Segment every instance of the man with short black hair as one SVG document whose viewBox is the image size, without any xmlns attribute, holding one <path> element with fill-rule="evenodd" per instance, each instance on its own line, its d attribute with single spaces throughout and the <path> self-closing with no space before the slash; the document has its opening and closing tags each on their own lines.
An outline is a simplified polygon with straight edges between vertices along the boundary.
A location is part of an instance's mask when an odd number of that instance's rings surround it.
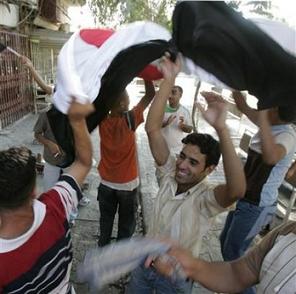
<svg viewBox="0 0 296 294">
<path fill-rule="evenodd" d="M 183 90 L 181 86 L 175 85 L 172 88 L 171 92 L 168 97 L 168 102 L 165 108 L 165 110 L 162 125 L 162 131 L 167 143 L 169 148 L 172 153 L 178 154 L 182 148 L 181 140 L 186 133 L 191 133 L 193 128 L 190 123 L 190 114 L 187 108 L 180 104 L 180 100 L 183 94 Z"/>
<path fill-rule="evenodd" d="M 36 175 L 35 158 L 29 149 L 25 147 L 15 147 L 0 152 L 0 240 L 0 293 L 73 293 L 71 285 L 69 281 L 73 255 L 69 223 L 70 212 L 77 206 L 79 200 L 82 196 L 80 187 L 91 167 L 92 159 L 92 148 L 88 130 L 84 118 L 91 113 L 94 109 L 92 104 L 83 105 L 73 102 L 68 110 L 68 116 L 73 132 L 76 151 L 76 159 L 66 174 L 62 175 L 54 187 L 36 199 L 35 188 Z"/>
<path fill-rule="evenodd" d="M 208 107 L 206 111 L 199 105 L 200 110 L 209 124 L 214 127 L 220 140 L 220 144 L 208 134 L 190 134 L 183 141 L 184 145 L 177 159 L 170 152 L 161 130 L 166 101 L 180 68 L 180 62 L 178 58 L 175 64 L 166 57 L 163 62 L 162 69 L 164 79 L 156 96 L 149 110 L 146 123 L 146 130 L 149 140 L 151 152 L 158 167 L 161 171 L 160 186 L 154 205 L 154 211 L 148 231 L 149 236 L 169 237 L 175 239 L 183 246 L 191 251 L 195 256 L 199 256 L 203 236 L 207 235 L 212 218 L 227 209 L 230 205 L 243 196 L 246 184 L 242 165 L 236 154 L 225 122 L 227 109 L 226 103 L 221 96 L 208 92 L 202 93 L 208 103 Z M 159 293 L 191 293 L 192 281 L 173 282 L 166 278 L 161 276 L 152 268 L 146 268 L 142 264 L 132 274 L 131 281 L 128 289 L 130 294 L 151 293 L 155 290 Z M 219 161 L 220 155 L 220 147 L 222 153 L 226 180 L 226 184 L 219 185 L 215 187 L 208 185 L 206 178 L 215 168 Z M 159 263 L 155 260 L 152 267 L 157 268 Z"/>
<path fill-rule="evenodd" d="M 131 237 L 134 232 L 136 224 L 136 216 L 139 179 L 136 148 L 136 142 L 135 133 L 137 128 L 144 120 L 143 112 L 152 100 L 155 94 L 154 86 L 152 81 L 144 81 L 145 87 L 145 94 L 141 99 L 136 106 L 129 110 L 129 97 L 127 91 L 123 91 L 117 102 L 112 108 L 105 119 L 99 125 L 101 159 L 98 168 L 101 180 L 98 190 L 97 200 L 99 201 L 100 217 L 100 221 L 98 246 L 102 247 L 110 243 L 115 215 L 118 210 L 118 227 L 117 240 Z"/>
</svg>

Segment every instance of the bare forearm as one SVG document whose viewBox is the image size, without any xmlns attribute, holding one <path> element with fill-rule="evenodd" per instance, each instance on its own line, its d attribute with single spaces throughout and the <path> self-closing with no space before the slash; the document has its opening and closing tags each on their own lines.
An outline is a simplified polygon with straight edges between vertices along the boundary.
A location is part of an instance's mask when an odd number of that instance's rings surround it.
<svg viewBox="0 0 296 294">
<path fill-rule="evenodd" d="M 29 71 L 30 69 L 30 74 L 31 72 L 33 78 L 41 89 L 47 93 L 45 94 L 51 95 L 53 91 L 52 87 L 45 83 L 45 82 L 38 73 L 33 66 L 33 65 L 29 66 L 28 67 Z"/>
<path fill-rule="evenodd" d="M 230 137 L 229 131 L 227 127 L 225 127 L 217 131 L 219 138 L 221 151 L 223 159 L 223 163 L 226 181 L 227 194 L 230 202 L 229 205 L 235 200 L 244 196 L 246 185 L 245 175 L 244 173 L 243 166 L 235 151 L 232 141 Z"/>
<path fill-rule="evenodd" d="M 237 107 L 239 111 L 246 115 L 254 124 L 258 125 L 258 114 L 256 110 L 251 108 L 247 103 L 245 99 L 246 99 L 241 92 L 237 91 L 234 91 L 232 94 L 235 101 Z"/>
<path fill-rule="evenodd" d="M 42 134 L 38 133 L 35 133 L 34 137 L 35 135 L 35 137 L 38 141 L 39 142 L 45 146 L 49 147 L 49 145 L 53 142 L 51 141 L 50 140 L 45 138 Z"/>
<path fill-rule="evenodd" d="M 148 81 L 144 80 L 145 88 L 145 96 L 141 99 L 140 103 L 144 109 L 147 107 L 152 100 L 155 95 L 155 89 L 152 81 Z"/>
<path fill-rule="evenodd" d="M 73 132 L 75 144 L 76 156 L 75 160 L 70 169 L 69 172 L 77 181 L 81 186 L 83 182 L 91 167 L 92 161 L 92 147 L 90 138 L 88 130 L 86 124 L 85 120 L 73 121 L 70 120 Z"/>
<path fill-rule="evenodd" d="M 272 133 L 271 127 L 268 119 L 268 115 L 267 111 L 261 111 L 259 116 L 258 117 L 259 127 L 259 131 L 261 142 L 261 147 L 263 160 L 268 164 L 273 165 L 277 163 L 283 156 L 285 156 L 286 152 L 285 148 L 281 145 L 277 144 Z"/>
<path fill-rule="evenodd" d="M 262 155 L 264 159 L 272 158 L 273 156 L 275 145 L 276 145 L 273 137 L 271 131 L 271 129 L 268 122 L 263 120 L 260 120 L 260 128 L 259 132 L 261 141 Z"/>
<path fill-rule="evenodd" d="M 237 293 L 248 287 L 246 283 L 245 285 L 239 278 L 239 276 L 233 268 L 232 264 L 229 262 L 211 262 L 211 263 L 198 259 L 196 259 L 193 264 L 193 266 L 190 270 L 189 277 L 195 281 L 197 281 L 208 289 L 216 292 L 229 293 Z M 251 280 L 249 284 L 251 286 Z"/>
<path fill-rule="evenodd" d="M 79 162 L 83 165 L 89 167 L 91 166 L 92 162 L 92 146 L 88 130 L 86 124 L 85 120 L 80 120 L 82 121 L 70 121 L 72 127 L 75 143 L 76 157 L 75 161 Z"/>
<path fill-rule="evenodd" d="M 296 159 L 290 167 L 289 170 L 291 173 L 295 173 L 296 171 Z"/>
<path fill-rule="evenodd" d="M 165 106 L 167 101 L 167 97 L 169 96 L 171 89 L 174 84 L 174 79 L 170 80 L 165 80 L 163 81 L 159 90 L 156 95 L 156 96 L 151 105 L 149 111 L 146 122 L 146 126 L 145 127 L 147 132 L 149 132 L 153 130 L 159 130 L 162 128 L 164 113 Z"/>
</svg>

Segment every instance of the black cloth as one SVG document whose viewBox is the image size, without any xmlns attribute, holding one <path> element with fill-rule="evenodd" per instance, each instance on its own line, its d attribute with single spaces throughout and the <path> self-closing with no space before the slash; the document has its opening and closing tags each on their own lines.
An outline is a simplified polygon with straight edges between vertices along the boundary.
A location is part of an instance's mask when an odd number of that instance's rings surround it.
<svg viewBox="0 0 296 294">
<path fill-rule="evenodd" d="M 162 40 L 153 40 L 132 46 L 121 51 L 113 60 L 102 78 L 100 91 L 94 103 L 96 111 L 87 118 L 87 125 L 90 132 L 101 122 L 118 99 L 119 95 L 138 73 L 148 64 L 162 56 L 165 51 L 173 52 L 173 57 L 178 49 L 185 56 L 193 60 L 196 64 L 212 74 L 231 88 L 238 90 L 247 90 L 258 99 L 258 109 L 264 109 L 276 106 L 286 105 L 295 107 L 296 87 L 296 59 L 252 23 L 230 8 L 224 2 L 216 1 L 183 1 L 176 5 L 173 15 L 173 39 L 169 42 Z M 58 143 L 67 154 L 69 164 L 74 161 L 75 153 L 72 131 L 66 116 L 53 107 L 48 116 L 51 127 Z"/>
<path fill-rule="evenodd" d="M 263 109 L 283 105 L 295 105 L 296 89 L 296 59 L 250 21 L 245 19 L 238 13 L 232 9 L 223 2 L 217 1 L 183 1 L 176 6 L 173 15 L 173 39 L 178 49 L 182 54 L 191 59 L 198 65 L 215 76 L 230 87 L 239 90 L 248 90 L 250 94 L 255 95 L 258 99 L 258 108 Z"/>
<path fill-rule="evenodd" d="M 153 61 L 161 57 L 167 51 L 171 53 L 174 59 L 176 55 L 176 50 L 171 43 L 161 40 L 154 40 L 132 46 L 120 52 L 113 60 L 102 78 L 100 91 L 97 97 L 93 103 L 95 107 L 95 112 L 90 115 L 86 120 L 89 132 L 92 132 L 105 117 L 126 87 L 133 79 L 140 72 L 149 64 Z M 75 155 L 74 140 L 72 130 L 68 120 L 67 116 L 52 106 L 52 107 L 47 114 L 52 130 L 58 143 L 66 153 L 67 157 L 66 166 L 68 166 L 74 161 Z"/>
</svg>

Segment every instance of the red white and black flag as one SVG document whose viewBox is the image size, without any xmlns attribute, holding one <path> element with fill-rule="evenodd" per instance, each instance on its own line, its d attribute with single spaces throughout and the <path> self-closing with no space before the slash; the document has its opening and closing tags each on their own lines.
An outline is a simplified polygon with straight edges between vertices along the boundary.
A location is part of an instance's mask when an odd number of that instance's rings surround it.
<svg viewBox="0 0 296 294">
<path fill-rule="evenodd" d="M 58 142 L 67 153 L 72 154 L 70 162 L 75 157 L 71 138 L 72 134 L 67 119 L 66 115 L 71 95 L 75 96 L 82 103 L 89 101 L 94 104 L 96 111 L 87 118 L 88 130 L 92 131 L 103 119 L 116 101 L 119 95 L 134 78 L 142 72 L 142 77 L 151 80 L 160 78 L 161 74 L 157 70 L 155 64 L 165 51 L 170 51 L 173 58 L 179 52 L 183 57 L 183 69 L 185 73 L 197 75 L 202 80 L 221 86 L 239 90 L 245 90 L 258 98 L 258 109 L 264 109 L 276 106 L 295 106 L 296 86 L 296 59 L 290 50 L 286 50 L 282 47 L 283 43 L 276 41 L 284 35 L 278 24 L 273 24 L 278 30 L 272 30 L 266 29 L 266 23 L 255 22 L 245 19 L 238 13 L 221 1 L 181 1 L 176 5 L 172 19 L 172 36 L 165 28 L 150 22 L 140 22 L 130 24 L 115 32 L 111 30 L 82 30 L 74 34 L 64 46 L 59 56 L 57 82 L 54 100 L 55 107 L 49 111 L 48 115 L 51 126 Z M 268 34 L 273 34 L 272 39 Z M 278 36 L 273 35 L 277 31 Z M 263 27 L 263 32 L 259 27 Z"/>
</svg>

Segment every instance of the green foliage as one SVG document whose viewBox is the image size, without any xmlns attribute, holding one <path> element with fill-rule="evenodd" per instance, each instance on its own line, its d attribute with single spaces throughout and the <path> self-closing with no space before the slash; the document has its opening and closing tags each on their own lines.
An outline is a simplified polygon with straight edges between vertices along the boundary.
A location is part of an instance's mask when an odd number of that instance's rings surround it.
<svg viewBox="0 0 296 294">
<path fill-rule="evenodd" d="M 149 20 L 157 23 L 169 28 L 171 23 L 171 18 L 172 10 L 176 2 L 176 0 L 107 0 L 89 0 L 88 2 L 93 13 L 96 19 L 98 25 L 109 26 L 116 27 L 124 23 L 128 23 L 133 22 L 139 20 Z"/>
</svg>

